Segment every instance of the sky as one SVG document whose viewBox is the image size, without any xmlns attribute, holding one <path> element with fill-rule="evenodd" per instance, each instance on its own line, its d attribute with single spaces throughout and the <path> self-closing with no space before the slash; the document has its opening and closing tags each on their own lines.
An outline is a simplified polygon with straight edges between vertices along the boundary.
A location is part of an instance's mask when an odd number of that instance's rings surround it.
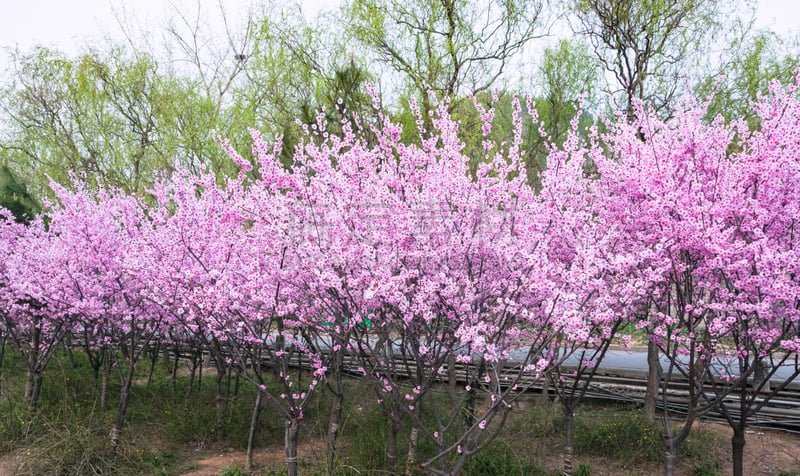
<svg viewBox="0 0 800 476">
<path fill-rule="evenodd" d="M 102 41 L 106 37 L 123 40 L 119 19 L 124 19 L 136 29 L 148 32 L 155 38 L 164 33 L 165 19 L 177 9 L 190 12 L 198 6 L 208 13 L 209 22 L 219 22 L 219 5 L 223 4 L 232 17 L 242 17 L 253 0 L 0 0 L 3 5 L 0 21 L 0 48 L 18 48 L 25 52 L 38 44 L 55 47 L 71 55 L 79 54 L 87 43 Z M 757 15 L 757 26 L 770 28 L 781 34 L 796 33 L 800 31 L 800 0 L 760 0 Z M 303 8 L 307 17 L 313 17 L 322 9 L 335 8 L 340 0 L 302 0 Z M 3 51 L 0 55 L 0 78 L 4 78 L 7 65 L 7 55 Z"/>
<path fill-rule="evenodd" d="M 38 45 L 54 47 L 70 55 L 77 55 L 89 44 L 98 44 L 109 38 L 118 41 L 124 41 L 123 29 L 120 22 L 127 23 L 132 29 L 146 32 L 157 37 L 163 34 L 168 18 L 174 17 L 176 11 L 187 12 L 197 11 L 198 5 L 212 25 L 221 29 L 220 5 L 224 5 L 232 21 L 245 17 L 247 11 L 257 0 L 0 0 L 3 7 L 0 17 L 0 77 L 4 77 L 8 59 L 5 49 L 18 48 L 22 51 L 27 51 Z M 335 8 L 340 0 L 302 0 L 304 13 L 310 19 L 323 9 Z"/>
</svg>

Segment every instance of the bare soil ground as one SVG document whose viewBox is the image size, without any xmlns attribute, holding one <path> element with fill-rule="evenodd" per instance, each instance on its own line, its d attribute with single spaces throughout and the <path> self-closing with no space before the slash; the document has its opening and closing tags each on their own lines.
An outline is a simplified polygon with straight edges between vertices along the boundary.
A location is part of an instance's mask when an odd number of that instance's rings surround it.
<svg viewBox="0 0 800 476">
<path fill-rule="evenodd" d="M 800 435 L 773 431 L 755 430 L 747 431 L 744 461 L 746 475 L 775 475 L 781 472 L 792 472 L 800 474 Z M 725 442 L 729 442 L 733 432 L 728 426 L 705 424 L 723 437 Z M 720 474 L 732 474 L 732 468 L 728 448 L 722 448 L 726 457 L 720 470 Z"/>
<path fill-rule="evenodd" d="M 245 469 L 246 463 L 246 452 L 229 449 L 202 451 L 191 465 L 198 468 L 182 475 L 183 476 L 216 476 L 225 468 L 231 466 L 238 466 Z M 255 473 L 278 470 L 284 467 L 285 461 L 283 446 L 271 446 L 266 448 L 260 448 L 255 451 L 253 460 Z M 321 440 L 300 442 L 298 449 L 299 460 L 314 466 L 321 466 L 325 459 L 325 443 Z"/>
</svg>

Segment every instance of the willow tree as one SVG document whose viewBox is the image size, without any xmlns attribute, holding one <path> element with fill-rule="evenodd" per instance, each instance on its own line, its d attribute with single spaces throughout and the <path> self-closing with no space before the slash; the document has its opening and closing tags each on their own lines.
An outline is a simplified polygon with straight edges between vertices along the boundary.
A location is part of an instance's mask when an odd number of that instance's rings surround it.
<svg viewBox="0 0 800 476">
<path fill-rule="evenodd" d="M 545 34 L 543 0 L 492 1 L 477 3 L 460 0 L 431 1 L 427 0 L 350 0 L 343 5 L 343 20 L 351 37 L 369 52 L 370 57 L 396 75 L 400 88 L 420 98 L 424 121 L 428 121 L 428 112 L 432 111 L 429 92 L 453 99 L 450 111 L 459 103 L 457 99 L 487 91 L 494 87 L 529 43 Z"/>
</svg>

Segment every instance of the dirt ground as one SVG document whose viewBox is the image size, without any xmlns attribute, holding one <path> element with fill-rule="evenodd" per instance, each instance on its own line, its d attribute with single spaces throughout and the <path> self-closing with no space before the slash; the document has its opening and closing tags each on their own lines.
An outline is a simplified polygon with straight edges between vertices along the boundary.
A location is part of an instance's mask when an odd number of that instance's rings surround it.
<svg viewBox="0 0 800 476">
<path fill-rule="evenodd" d="M 199 468 L 181 476 L 217 476 L 224 468 L 235 465 L 245 469 L 246 461 L 246 452 L 227 449 L 199 453 L 196 463 L 191 465 Z M 260 448 L 255 451 L 253 460 L 256 475 L 260 471 L 278 470 L 284 466 L 285 457 L 282 446 L 273 446 L 265 448 Z M 308 442 L 300 442 L 298 449 L 298 454 L 301 461 L 309 463 L 315 466 L 322 465 L 325 459 L 325 443 L 321 440 Z"/>
<path fill-rule="evenodd" d="M 800 473 L 800 435 L 781 432 L 754 430 L 748 430 L 746 436 L 745 457 L 744 455 L 745 475 L 775 475 L 783 471 Z M 706 424 L 720 433 L 726 441 L 730 441 L 733 432 L 728 426 Z M 730 459 L 726 458 L 725 464 L 721 468 L 720 474 L 732 474 L 732 467 Z"/>
</svg>

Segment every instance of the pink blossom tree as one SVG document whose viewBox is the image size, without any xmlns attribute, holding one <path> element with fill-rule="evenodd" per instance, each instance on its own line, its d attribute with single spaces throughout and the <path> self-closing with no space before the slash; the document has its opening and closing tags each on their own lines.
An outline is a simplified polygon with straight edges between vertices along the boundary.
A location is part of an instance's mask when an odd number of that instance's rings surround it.
<svg viewBox="0 0 800 476">
<path fill-rule="evenodd" d="M 800 274 L 798 248 L 800 241 L 796 228 L 800 220 L 800 131 L 800 102 L 796 97 L 800 77 L 796 83 L 783 86 L 774 80 L 767 93 L 753 105 L 761 123 L 757 131 L 747 131 L 742 120 L 738 125 L 741 152 L 734 154 L 735 171 L 730 192 L 722 196 L 718 219 L 727 223 L 727 230 L 712 237 L 715 253 L 708 265 L 706 287 L 714 287 L 714 300 L 709 308 L 705 325 L 714 338 L 710 345 L 716 350 L 715 363 L 720 371 L 713 375 L 713 390 L 717 397 L 728 394 L 736 396 L 735 403 L 723 402 L 718 408 L 733 430 L 732 445 L 734 476 L 744 475 L 743 459 L 746 429 L 750 420 L 800 374 Z"/>
<path fill-rule="evenodd" d="M 70 310 L 75 300 L 65 283 L 70 280 L 65 255 L 58 250 L 61 244 L 46 229 L 41 219 L 34 220 L 27 226 L 13 222 L 7 214 L 2 222 L 3 238 L 3 282 L 0 286 L 0 298 L 3 310 L 3 332 L 22 355 L 27 371 L 25 398 L 29 411 L 36 412 L 42 383 L 42 373 L 67 333 L 71 331 L 74 320 Z"/>
<path fill-rule="evenodd" d="M 620 230 L 620 244 L 632 251 L 625 259 L 633 259 L 642 295 L 647 297 L 648 317 L 636 324 L 645 330 L 670 362 L 662 384 L 666 454 L 665 474 L 673 474 L 678 445 L 687 437 L 696 418 L 717 408 L 734 426 L 734 473 L 742 474 L 741 456 L 747 419 L 776 394 L 750 390 L 768 390 L 769 380 L 777 368 L 762 376 L 755 375 L 763 359 L 778 364 L 790 361 L 797 329 L 797 294 L 792 259 L 783 262 L 773 257 L 791 257 L 796 245 L 792 227 L 796 218 L 796 181 L 795 134 L 791 128 L 796 116 L 793 87 L 786 93 L 774 86 L 771 94 L 756 106 L 762 117 L 760 132 L 747 132 L 743 122 L 727 125 L 719 119 L 710 124 L 703 122 L 706 105 L 690 99 L 668 124 L 641 108 L 635 122 L 618 121 L 602 139 L 608 153 L 595 155 L 598 176 L 592 191 L 605 202 L 598 216 Z M 684 424 L 674 433 L 667 415 L 667 386 L 677 375 L 689 382 L 688 414 Z M 724 398 L 736 394 L 741 418 L 737 421 Z M 795 366 L 781 387 L 799 374 Z"/>
<path fill-rule="evenodd" d="M 137 362 L 149 343 L 159 335 L 162 318 L 161 310 L 145 297 L 144 286 L 152 263 L 147 260 L 142 248 L 143 235 L 152 231 L 139 200 L 120 192 L 92 191 L 85 185 L 76 181 L 73 192 L 53 183 L 59 202 L 49 211 L 49 233 L 62 247 L 56 255 L 65 261 L 61 267 L 69 278 L 58 284 L 58 289 L 67 295 L 69 314 L 86 319 L 78 325 L 94 326 L 90 333 L 99 345 L 114 349 L 110 354 L 112 365 L 117 371 L 120 381 L 119 403 L 115 420 L 110 433 L 109 453 L 113 460 L 116 456 L 130 399 L 130 392 Z"/>
</svg>

